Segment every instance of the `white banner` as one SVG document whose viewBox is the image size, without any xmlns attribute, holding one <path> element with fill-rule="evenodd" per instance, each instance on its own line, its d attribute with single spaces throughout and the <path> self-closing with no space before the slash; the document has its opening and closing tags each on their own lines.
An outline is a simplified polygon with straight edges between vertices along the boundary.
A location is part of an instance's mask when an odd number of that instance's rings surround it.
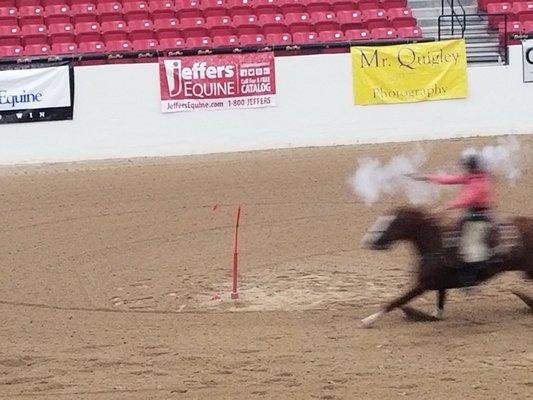
<svg viewBox="0 0 533 400">
<path fill-rule="evenodd" d="M 29 67 L 14 66 L 14 69 L 8 69 L 0 70 L 0 123 L 25 122 L 44 120 L 51 120 L 72 119 L 73 85 L 73 74 L 72 65 L 56 65 L 55 66 Z"/>
<path fill-rule="evenodd" d="M 524 82 L 533 82 L 533 40 L 522 40 L 523 56 L 523 74 Z"/>
</svg>

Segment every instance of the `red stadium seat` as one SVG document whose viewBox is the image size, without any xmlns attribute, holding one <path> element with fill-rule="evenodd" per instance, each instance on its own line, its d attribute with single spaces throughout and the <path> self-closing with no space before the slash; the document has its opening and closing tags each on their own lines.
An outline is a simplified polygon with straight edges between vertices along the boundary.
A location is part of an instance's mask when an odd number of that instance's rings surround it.
<svg viewBox="0 0 533 400">
<path fill-rule="evenodd" d="M 208 37 L 208 32 L 206 22 L 203 18 L 199 17 L 193 18 L 185 18 L 181 20 L 181 32 L 184 38 L 186 39 L 194 37 Z"/>
<path fill-rule="evenodd" d="M 157 40 L 152 38 L 153 39 L 146 39 L 132 40 L 133 49 L 137 51 L 154 50 L 156 50 L 159 46 L 159 44 Z"/>
<path fill-rule="evenodd" d="M 253 10 L 252 5 L 253 4 L 252 0 L 227 0 L 226 4 L 229 11 L 229 16 L 242 15 L 248 15 L 253 14 Z"/>
<path fill-rule="evenodd" d="M 97 9 L 99 16 L 99 20 L 102 24 L 102 22 L 118 21 L 124 20 L 123 19 L 122 5 L 118 2 L 108 2 L 104 3 L 98 3 Z"/>
<path fill-rule="evenodd" d="M 9 45 L 5 46 L 0 46 L 0 57 L 18 57 L 22 55 L 23 53 L 23 47 L 19 45 Z"/>
<path fill-rule="evenodd" d="M 516 21 L 506 23 L 506 26 L 504 22 L 499 24 L 499 41 L 502 45 L 506 43 L 506 35 L 507 37 L 507 45 L 512 45 L 519 44 L 522 42 L 518 39 L 514 39 L 514 35 L 518 35 L 524 33 L 525 31 L 521 22 Z M 530 23 L 532 22 L 526 22 L 526 24 Z"/>
<path fill-rule="evenodd" d="M 398 28 L 397 31 L 398 37 L 407 39 L 416 38 L 421 38 L 422 36 L 422 30 L 421 28 L 417 26 L 412 26 L 414 27 L 406 27 Z"/>
<path fill-rule="evenodd" d="M 18 9 L 15 7 L 1 7 L 0 10 L 0 25 L 7 25 L 11 26 L 19 24 L 18 23 Z"/>
<path fill-rule="evenodd" d="M 342 31 L 323 31 L 318 34 L 319 43 L 320 42 L 326 43 L 330 42 L 345 41 L 346 39 Z"/>
<path fill-rule="evenodd" d="M 281 14 L 264 14 L 259 17 L 259 23 L 261 26 L 265 35 L 274 34 L 280 34 L 288 32 L 288 28 L 285 24 L 284 16 Z"/>
<path fill-rule="evenodd" d="M 46 6 L 45 11 L 46 24 L 61 23 L 69 23 L 71 14 L 69 5 L 63 4 L 61 5 L 50 5 Z"/>
<path fill-rule="evenodd" d="M 169 19 L 159 19 L 154 21 L 154 29 L 156 33 L 156 36 L 160 42 L 161 46 L 161 39 L 172 38 L 181 38 L 178 27 L 179 27 L 179 21 L 173 17 Z"/>
<path fill-rule="evenodd" d="M 290 34 L 286 33 L 271 33 L 266 35 L 266 43 L 269 45 L 289 45 L 292 43 L 292 39 Z"/>
<path fill-rule="evenodd" d="M 325 12 L 332 11 L 332 7 L 330 1 L 326 0 L 305 0 L 307 11 L 311 15 L 316 12 Z"/>
<path fill-rule="evenodd" d="M 47 29 L 46 25 L 42 24 L 37 24 L 33 25 L 23 25 L 21 31 L 24 46 L 35 44 L 38 45 L 42 45 L 47 44 L 48 40 L 47 33 Z"/>
<path fill-rule="evenodd" d="M 101 23 L 100 27 L 102 33 L 121 32 L 127 32 L 127 23 L 124 21 L 106 21 Z"/>
<path fill-rule="evenodd" d="M 218 36 L 219 37 L 226 37 L 234 34 L 233 24 L 230 16 L 215 16 L 213 17 L 208 17 L 206 21 L 206 27 L 208 28 L 210 36 L 213 38 Z"/>
<path fill-rule="evenodd" d="M 182 49 L 186 48 L 186 44 L 185 39 L 177 37 L 173 38 L 164 38 L 159 40 L 159 50 L 174 49 Z"/>
<path fill-rule="evenodd" d="M 150 15 L 148 3 L 144 1 L 128 1 L 123 4 L 123 12 L 125 17 L 128 22 L 134 20 L 146 20 L 150 18 Z"/>
<path fill-rule="evenodd" d="M 103 42 L 99 41 L 86 41 L 88 42 L 83 41 L 82 42 L 78 42 L 78 49 L 79 49 L 81 53 L 104 53 L 105 51 L 105 45 Z"/>
<path fill-rule="evenodd" d="M 278 5 L 278 4 L 277 0 L 255 0 L 255 5 L 254 10 L 256 14 L 258 16 L 266 14 L 278 14 L 282 12 Z"/>
<path fill-rule="evenodd" d="M 94 4 L 88 3 L 83 4 L 72 4 L 71 9 L 71 13 L 74 24 L 85 22 L 97 22 L 97 8 Z"/>
<path fill-rule="evenodd" d="M 224 0 L 201 0 L 201 7 L 203 14 L 204 18 L 215 16 L 221 16 L 228 15 L 226 1 Z"/>
<path fill-rule="evenodd" d="M 73 42 L 68 43 L 64 42 L 66 43 L 56 43 L 52 44 L 51 53 L 54 54 L 60 55 L 67 54 L 74 54 L 78 52 L 78 46 Z"/>
<path fill-rule="evenodd" d="M 307 44 L 318 43 L 318 35 L 314 32 L 297 32 L 293 34 L 292 35 L 292 40 L 294 44 Z"/>
<path fill-rule="evenodd" d="M 378 8 L 382 8 L 383 9 L 388 10 L 396 8 L 406 8 L 407 6 L 407 0 L 382 0 Z"/>
<path fill-rule="evenodd" d="M 23 6 L 18 9 L 19 14 L 20 26 L 25 25 L 44 24 L 44 9 L 40 6 Z"/>
<path fill-rule="evenodd" d="M 411 9 L 407 8 L 393 8 L 388 10 L 388 16 L 391 23 L 392 27 L 396 29 L 404 27 L 412 27 L 417 25 L 417 20 L 413 17 Z"/>
<path fill-rule="evenodd" d="M 71 43 L 75 42 L 75 29 L 73 25 L 69 23 L 59 23 L 57 24 L 52 24 L 48 26 L 49 35 L 51 44 L 60 43 Z"/>
<path fill-rule="evenodd" d="M 346 11 L 353 11 L 358 10 L 358 5 L 356 0 L 333 0 L 332 3 L 332 10 L 338 14 L 339 12 Z"/>
<path fill-rule="evenodd" d="M 363 20 L 364 24 L 367 29 L 372 30 L 378 28 L 384 28 L 389 26 L 389 21 L 387 17 L 387 13 L 381 9 L 372 9 L 363 11 Z"/>
<path fill-rule="evenodd" d="M 111 52 L 123 52 L 132 51 L 133 47 L 132 43 L 128 40 L 110 40 L 105 42 L 106 50 L 106 51 Z"/>
<path fill-rule="evenodd" d="M 358 7 L 361 11 L 377 9 L 380 9 L 380 4 L 379 0 L 359 0 Z"/>
<path fill-rule="evenodd" d="M 202 17 L 202 11 L 200 8 L 200 0 L 176 0 L 175 4 L 176 8 L 176 14 L 180 20 L 184 18 L 195 18 Z"/>
<path fill-rule="evenodd" d="M 127 28 L 130 33 L 135 32 L 141 32 L 148 31 L 152 32 L 154 30 L 154 26 L 153 22 L 149 19 L 145 19 L 147 20 L 133 20 L 129 22 Z"/>
<path fill-rule="evenodd" d="M 46 44 L 29 44 L 24 47 L 24 55 L 29 56 L 44 56 L 49 55 L 51 51 L 50 47 Z"/>
<path fill-rule="evenodd" d="M 153 19 L 164 18 L 174 18 L 176 14 L 175 13 L 174 3 L 170 0 L 153 0 L 149 2 L 149 8 Z"/>
<path fill-rule="evenodd" d="M 96 22 L 80 22 L 75 25 L 76 36 L 78 43 L 83 42 L 97 42 L 101 40 L 100 29 L 100 24 Z"/>
<path fill-rule="evenodd" d="M 17 38 L 21 35 L 21 31 L 19 27 L 16 25 L 0 25 L 0 38 L 9 37 L 17 37 Z"/>
<path fill-rule="evenodd" d="M 313 26 L 309 14 L 305 13 L 290 13 L 285 15 L 285 19 L 286 23 L 289 27 L 290 33 L 293 34 L 297 32 L 313 32 Z"/>
<path fill-rule="evenodd" d="M 239 45 L 239 39 L 237 36 L 233 35 L 225 35 L 221 36 L 215 36 L 212 38 L 212 42 L 215 47 L 235 47 Z"/>
<path fill-rule="evenodd" d="M 106 49 L 108 46 L 108 42 L 121 42 L 128 41 L 127 26 L 126 21 L 106 21 L 101 23 L 101 31 L 103 40 L 106 44 Z"/>
<path fill-rule="evenodd" d="M 527 21 L 522 24 L 523 32 L 526 33 L 533 33 L 533 21 Z"/>
<path fill-rule="evenodd" d="M 365 29 L 350 29 L 345 31 L 345 36 L 348 40 L 353 41 L 364 40 L 368 40 L 372 37 L 371 36 L 369 31 Z"/>
<path fill-rule="evenodd" d="M 209 48 L 212 46 L 212 42 L 210 37 L 191 37 L 186 40 L 186 43 L 187 47 L 192 48 Z"/>
<path fill-rule="evenodd" d="M 513 10 L 513 6 L 509 3 L 492 3 L 487 5 L 487 11 L 489 15 L 488 19 L 489 27 L 493 29 L 497 29 L 500 23 L 505 23 L 505 18 L 502 14 L 507 14 L 507 22 L 514 21 L 516 17 Z M 497 14 L 499 15 L 492 15 Z"/>
<path fill-rule="evenodd" d="M 238 36 L 247 35 L 253 35 L 261 33 L 261 28 L 259 24 L 258 17 L 254 15 L 237 15 L 233 17 L 233 22 L 235 27 L 237 31 Z"/>
<path fill-rule="evenodd" d="M 41 4 L 40 0 L 16 0 L 16 6 L 20 8 L 20 7 L 31 6 L 40 6 Z"/>
<path fill-rule="evenodd" d="M 246 46 L 258 46 L 266 44 L 266 40 L 264 36 L 261 34 L 245 34 L 240 36 L 239 40 L 240 40 L 241 45 Z"/>
<path fill-rule="evenodd" d="M 393 28 L 375 28 L 371 30 L 371 35 L 372 39 L 379 40 L 394 39 L 398 37 L 398 35 L 395 29 Z"/>
<path fill-rule="evenodd" d="M 16 1 L 14 0 L 0 0 L 0 8 L 5 7 L 16 7 Z"/>
<path fill-rule="evenodd" d="M 296 13 L 304 13 L 307 11 L 306 6 L 304 0 L 278 0 L 279 6 L 283 14 Z"/>
<path fill-rule="evenodd" d="M 330 11 L 326 12 L 316 12 L 311 15 L 311 20 L 314 25 L 315 30 L 318 34 L 322 31 L 332 31 L 339 30 L 339 23 L 337 22 L 337 18 L 334 12 Z"/>
<path fill-rule="evenodd" d="M 350 11 L 340 11 L 337 13 L 337 17 L 340 24 L 342 30 L 346 31 L 347 30 L 360 29 L 364 28 L 362 14 L 359 10 L 352 10 Z"/>
<path fill-rule="evenodd" d="M 527 21 L 533 21 L 533 2 L 531 1 L 529 2 L 517 2 L 513 3 L 513 10 L 516 15 L 518 20 L 523 23 Z"/>
<path fill-rule="evenodd" d="M 19 36 L 6 36 L 4 37 L 0 37 L 0 46 L 16 46 L 21 45 L 21 37 Z"/>
</svg>

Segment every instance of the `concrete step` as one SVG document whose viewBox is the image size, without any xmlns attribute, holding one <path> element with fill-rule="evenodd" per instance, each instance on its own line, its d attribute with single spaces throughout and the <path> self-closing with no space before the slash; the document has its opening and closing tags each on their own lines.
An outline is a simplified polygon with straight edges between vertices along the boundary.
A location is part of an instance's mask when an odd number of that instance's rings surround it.
<svg viewBox="0 0 533 400">
<path fill-rule="evenodd" d="M 467 62 L 470 63 L 502 63 L 503 61 L 501 54 L 498 52 L 475 52 L 477 53 L 473 53 L 467 54 Z"/>
<path fill-rule="evenodd" d="M 415 8 L 420 8 L 429 7 L 441 9 L 441 0 L 409 0 L 408 2 L 408 6 L 414 9 Z M 463 7 L 468 6 L 477 6 L 477 0 L 460 0 Z M 446 2 L 445 3 L 447 8 L 449 8 Z"/>
</svg>

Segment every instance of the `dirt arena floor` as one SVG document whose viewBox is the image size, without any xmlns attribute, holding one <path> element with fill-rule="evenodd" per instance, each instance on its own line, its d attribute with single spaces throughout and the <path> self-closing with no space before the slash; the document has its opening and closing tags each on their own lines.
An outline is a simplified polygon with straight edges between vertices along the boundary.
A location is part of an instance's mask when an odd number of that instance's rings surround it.
<svg viewBox="0 0 533 400">
<path fill-rule="evenodd" d="M 515 273 L 499 277 L 470 297 L 458 290 L 451 293 L 444 321 L 428 323 L 407 322 L 398 310 L 386 316 L 371 329 L 361 329 L 358 322 L 408 285 L 413 257 L 408 246 L 399 246 L 386 253 L 360 249 L 360 238 L 376 216 L 402 202 L 391 197 L 369 208 L 352 196 L 346 183 L 360 156 L 387 157 L 413 149 L 413 144 L 380 145 L 303 149 L 175 158 L 5 168 L 0 171 L 0 399 L 324 399 L 533 399 L 533 313 L 508 291 L 513 288 L 533 293 L 533 284 Z M 500 210 L 533 215 L 533 177 L 531 160 L 518 186 L 499 185 Z M 241 251 L 242 300 L 235 304 L 229 298 L 233 214 L 237 203 L 244 205 Z M 424 143 L 431 156 L 431 167 L 449 167 L 465 146 L 494 143 L 493 138 Z M 433 292 L 413 303 L 428 312 L 435 306 Z M 521 136 L 522 147 L 532 150 L 533 136 Z M 211 299 L 218 292 L 222 299 Z"/>
</svg>

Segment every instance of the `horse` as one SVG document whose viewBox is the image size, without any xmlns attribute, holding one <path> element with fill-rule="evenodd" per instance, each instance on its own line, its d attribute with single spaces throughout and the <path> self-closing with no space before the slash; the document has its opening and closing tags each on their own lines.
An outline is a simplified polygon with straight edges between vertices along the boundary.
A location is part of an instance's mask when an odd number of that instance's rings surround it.
<svg viewBox="0 0 533 400">
<path fill-rule="evenodd" d="M 426 320 L 438 320 L 442 318 L 448 289 L 464 287 L 464 280 L 462 274 L 465 270 L 460 268 L 458 251 L 456 246 L 447 246 L 445 233 L 449 233 L 453 230 L 443 226 L 440 219 L 428 214 L 421 209 L 412 207 L 405 207 L 397 209 L 388 216 L 381 216 L 363 238 L 363 246 L 375 250 L 388 250 L 395 242 L 408 242 L 414 246 L 418 260 L 414 285 L 404 294 L 396 298 L 387 304 L 379 311 L 362 320 L 363 327 L 369 327 L 385 314 L 397 308 L 401 308 L 406 314 L 420 317 L 421 313 L 405 305 L 410 301 L 428 291 L 437 291 L 437 308 L 432 316 L 426 315 Z M 499 274 L 509 271 L 522 271 L 526 279 L 533 280 L 533 219 L 526 217 L 514 217 L 507 226 L 513 228 L 516 233 L 513 248 L 495 255 L 489 260 L 483 268 L 476 271 L 476 284 L 486 281 Z M 533 309 L 533 300 L 524 294 L 514 293 L 519 297 Z"/>
</svg>

